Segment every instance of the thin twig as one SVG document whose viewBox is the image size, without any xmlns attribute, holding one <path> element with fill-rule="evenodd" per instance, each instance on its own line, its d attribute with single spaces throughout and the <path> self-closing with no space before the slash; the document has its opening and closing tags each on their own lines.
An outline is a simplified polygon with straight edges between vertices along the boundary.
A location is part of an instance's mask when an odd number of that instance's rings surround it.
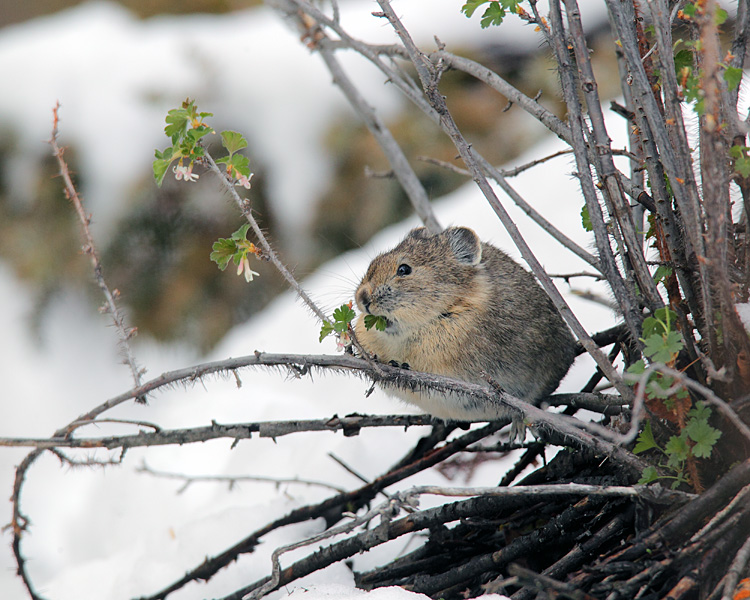
<svg viewBox="0 0 750 600">
<path fill-rule="evenodd" d="M 136 386 L 141 385 L 141 377 L 144 372 L 138 365 L 129 343 L 137 332 L 137 328 L 130 328 L 126 326 L 124 316 L 116 301 L 119 294 L 118 290 L 111 291 L 103 276 L 103 270 L 89 226 L 91 218 L 86 213 L 81 199 L 72 180 L 68 166 L 63 156 L 65 150 L 57 144 L 59 117 L 58 113 L 60 106 L 59 101 L 53 109 L 53 125 L 51 137 L 49 142 L 59 167 L 59 173 L 63 181 L 66 196 L 73 204 L 81 224 L 84 241 L 83 252 L 89 256 L 92 264 L 95 279 L 105 299 L 105 310 L 112 318 L 118 338 L 118 346 L 130 371 Z"/>
<path fill-rule="evenodd" d="M 554 32 L 554 49 L 560 75 L 564 97 L 568 110 L 568 119 L 570 124 L 579 182 L 589 214 L 603 274 L 606 278 L 619 305 L 632 337 L 637 340 L 641 332 L 641 316 L 632 284 L 623 278 L 619 270 L 610 244 L 609 233 L 591 174 L 589 155 L 586 151 L 588 130 L 578 97 L 576 70 L 571 63 L 560 9 L 559 0 L 550 2 L 551 26 Z"/>
<path fill-rule="evenodd" d="M 345 493 L 344 489 L 334 485 L 324 482 L 296 477 L 292 478 L 271 477 L 244 475 L 226 475 L 222 476 L 214 475 L 193 475 L 174 473 L 163 471 L 155 470 L 149 467 L 145 463 L 135 471 L 145 473 L 163 479 L 171 479 L 183 481 L 183 485 L 179 488 L 177 493 L 181 494 L 191 485 L 198 482 L 221 483 L 227 483 L 231 490 L 238 482 L 252 482 L 273 483 L 277 488 L 282 484 L 298 484 L 307 486 L 322 487 L 340 493 Z"/>
</svg>

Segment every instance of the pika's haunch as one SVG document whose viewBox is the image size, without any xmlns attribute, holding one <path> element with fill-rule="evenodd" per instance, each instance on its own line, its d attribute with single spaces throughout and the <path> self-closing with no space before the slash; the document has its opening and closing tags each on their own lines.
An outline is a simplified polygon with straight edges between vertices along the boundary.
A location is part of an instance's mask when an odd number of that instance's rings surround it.
<svg viewBox="0 0 750 600">
<path fill-rule="evenodd" d="M 473 383 L 485 384 L 482 373 L 488 374 L 508 393 L 533 403 L 553 392 L 575 358 L 575 341 L 548 297 L 532 275 L 499 249 L 480 241 L 473 230 L 463 227 L 452 227 L 439 234 L 430 234 L 426 228 L 413 229 L 397 247 L 376 257 L 370 265 L 356 292 L 356 302 L 360 311 L 355 327 L 355 333 L 362 347 L 382 362 L 406 363 L 413 370 L 449 376 Z M 462 395 L 388 388 L 389 392 L 439 418 L 451 420 L 469 420 L 496 419 L 506 415 L 499 406 L 489 406 Z M 365 329 L 364 315 L 383 316 L 387 323 L 385 330 Z"/>
</svg>

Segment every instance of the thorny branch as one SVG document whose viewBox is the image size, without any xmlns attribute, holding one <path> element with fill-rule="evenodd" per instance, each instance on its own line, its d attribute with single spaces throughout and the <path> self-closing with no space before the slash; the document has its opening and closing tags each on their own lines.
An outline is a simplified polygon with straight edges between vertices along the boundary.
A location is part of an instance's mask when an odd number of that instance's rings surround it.
<svg viewBox="0 0 750 600">
<path fill-rule="evenodd" d="M 49 142 L 59 167 L 59 173 L 63 181 L 65 194 L 72 203 L 81 224 L 84 241 L 83 252 L 90 257 L 96 282 L 105 298 L 104 312 L 108 313 L 111 317 L 118 335 L 118 345 L 129 368 L 136 386 L 140 385 L 142 376 L 144 371 L 138 365 L 128 341 L 137 333 L 137 328 L 128 328 L 125 322 L 125 317 L 117 304 L 118 290 L 111 291 L 103 276 L 103 270 L 90 229 L 90 216 L 86 214 L 82 201 L 73 183 L 69 169 L 64 157 L 64 149 L 57 144 L 60 105 L 59 101 L 53 109 L 53 128 Z"/>
<path fill-rule="evenodd" d="M 242 214 L 249 223 L 265 254 L 287 282 L 322 323 L 327 320 L 325 314 L 314 302 L 296 280 L 290 271 L 283 263 L 267 239 L 253 215 L 249 201 L 240 197 L 233 184 L 219 168 L 208 152 L 206 152 L 204 161 L 211 172 L 213 172 L 222 183 Z"/>
</svg>

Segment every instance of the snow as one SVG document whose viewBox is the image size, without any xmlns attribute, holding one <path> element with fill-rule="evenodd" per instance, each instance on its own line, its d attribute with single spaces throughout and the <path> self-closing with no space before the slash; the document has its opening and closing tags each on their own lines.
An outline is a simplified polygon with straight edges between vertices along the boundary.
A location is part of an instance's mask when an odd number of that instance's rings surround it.
<svg viewBox="0 0 750 600">
<path fill-rule="evenodd" d="M 162 146 L 164 113 L 188 95 L 225 121 L 216 127 L 238 129 L 256 141 L 280 219 L 291 227 L 285 239 L 293 240 L 309 218 L 308 207 L 328 180 L 331 159 L 319 147 L 326 128 L 346 107 L 318 60 L 276 16 L 264 8 L 221 16 L 175 17 L 138 21 L 116 3 L 92 3 L 0 32 L 0 69 L 6 84 L 0 98 L 0 127 L 17 132 L 19 148 L 12 170 L 18 197 L 27 183 L 22 174 L 45 153 L 54 101 L 62 101 L 62 143 L 75 143 L 86 178 L 84 193 L 101 237 L 114 227 L 130 188 L 149 178 L 153 148 Z M 309 477 L 353 490 L 360 483 L 327 456 L 332 452 L 369 479 L 380 475 L 415 443 L 423 429 L 364 431 L 357 437 L 318 433 L 242 441 L 232 450 L 230 439 L 188 446 L 129 450 L 121 466 L 95 470 L 64 467 L 47 454 L 29 471 L 21 507 L 33 522 L 21 546 L 37 590 L 50 599 L 129 598 L 152 594 L 199 563 L 291 509 L 329 497 L 329 490 L 292 484 L 239 483 L 232 491 L 218 483 L 195 483 L 178 495 L 182 483 L 137 472 L 139 466 L 185 474 L 251 474 L 284 478 Z M 127 370 L 118 361 L 114 335 L 104 315 L 90 314 L 81 293 L 71 290 L 51 307 L 34 335 L 30 322 L 31 292 L 0 262 L 0 322 L 4 396 L 0 409 L 0 436 L 45 436 L 89 409 L 131 387 Z M 152 422 L 168 428 L 247 421 L 329 417 L 334 414 L 411 412 L 378 390 L 366 398 L 367 382 L 351 377 L 323 375 L 298 380 L 276 371 L 244 370 L 240 389 L 234 379 L 210 378 L 191 387 L 155 393 L 147 406 L 123 404 L 107 416 Z M 210 356 L 200 357 L 188 349 L 137 338 L 134 351 L 150 377 L 189 364 L 264 351 L 304 353 L 335 352 L 333 340 L 318 344 L 318 325 L 289 292 L 249 322 L 233 329 Z M 591 248 L 591 238 L 580 228 L 580 198 L 569 158 L 559 158 L 511 180 L 518 191 L 581 245 Z M 347 301 L 372 256 L 396 243 L 417 222 L 413 219 L 384 230 L 365 247 L 329 262 L 303 284 L 327 309 Z M 259 547 L 204 585 L 193 584 L 169 597 L 180 600 L 219 597 L 268 574 L 273 548 L 321 531 L 321 522 L 282 528 L 263 539 Z M 395 3 L 407 26 L 426 45 L 435 33 L 447 44 L 478 44 L 499 35 L 457 15 L 457 4 L 412 0 Z M 435 205 L 441 223 L 469 225 L 485 239 L 519 256 L 490 208 L 474 187 L 467 185 Z M 354 589 L 349 569 L 340 564 L 296 582 L 274 596 L 336 599 L 401 600 L 416 595 L 395 587 L 367 593 Z M 549 272 L 578 271 L 584 266 L 541 232 L 519 209 L 508 208 Z M 384 43 L 393 42 L 392 31 L 357 3 L 344 3 L 341 17 L 356 35 Z M 560 288 L 589 331 L 604 329 L 617 319 L 608 309 L 580 299 L 567 284 Z M 380 79 L 347 58 L 369 97 L 388 115 L 400 102 Z M 0 588 L 8 599 L 27 597 L 16 574 L 6 530 L 0 557 Z M 0 478 L 9 497 L 14 467 L 27 453 L 22 449 L 0 451 Z M 355 559 L 356 568 L 368 568 L 403 549 L 406 537 Z M 481 465 L 467 485 L 494 485 L 508 460 Z M 579 359 L 560 389 L 577 390 L 593 371 L 590 360 Z M 510 19 L 501 36 L 504 44 L 538 43 Z M 401 485 L 448 483 L 438 472 L 423 472 Z M 92 435 L 138 430 L 124 425 L 102 425 L 79 432 Z M 534 157 L 560 149 L 561 143 L 551 139 L 533 150 Z M 586 280 L 574 280 L 574 288 L 597 289 Z M 110 134 L 114 126 L 124 133 L 113 146 Z M 10 522 L 10 504 L 4 504 L 1 522 Z M 70 456 L 118 457 L 101 452 Z M 300 553 L 283 557 L 283 565 Z"/>
</svg>

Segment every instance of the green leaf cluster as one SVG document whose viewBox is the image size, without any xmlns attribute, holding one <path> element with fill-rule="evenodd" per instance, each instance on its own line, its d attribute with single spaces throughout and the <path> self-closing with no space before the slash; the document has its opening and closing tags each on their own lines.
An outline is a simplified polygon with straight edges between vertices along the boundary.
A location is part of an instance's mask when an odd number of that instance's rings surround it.
<svg viewBox="0 0 750 600">
<path fill-rule="evenodd" d="M 251 173 L 249 166 L 249 160 L 246 156 L 236 153 L 240 150 L 247 147 L 247 141 L 240 133 L 232 131 L 223 131 L 221 134 L 223 145 L 229 154 L 225 157 L 216 160 L 216 164 L 225 164 L 228 174 L 233 177 L 240 176 L 249 177 Z"/>
<path fill-rule="evenodd" d="M 199 112 L 194 101 L 187 98 L 182 104 L 180 108 L 169 110 L 166 119 L 165 134 L 170 138 L 172 145 L 161 151 L 156 150 L 153 165 L 153 172 L 157 185 L 161 185 L 172 163 L 177 160 L 191 163 L 206 155 L 201 142 L 203 137 L 215 131 L 203 122 L 213 114 L 206 112 Z M 223 145 L 229 155 L 216 160 L 216 164 L 224 164 L 229 175 L 235 178 L 245 178 L 246 188 L 251 174 L 248 158 L 238 152 L 248 146 L 247 140 L 239 133 L 234 131 L 222 131 L 221 136 Z"/>
<path fill-rule="evenodd" d="M 168 112 L 166 119 L 165 133 L 170 139 L 173 144 L 162 151 L 156 150 L 153 165 L 153 173 L 156 182 L 160 187 L 171 164 L 176 160 L 186 160 L 191 163 L 205 155 L 204 151 L 200 143 L 201 138 L 208 134 L 213 133 L 212 129 L 204 123 L 205 119 L 213 115 L 207 112 L 199 112 L 193 100 L 186 99 L 178 109 L 173 109 Z"/>
<path fill-rule="evenodd" d="M 726 66 L 723 73 L 723 77 L 727 84 L 729 90 L 731 91 L 739 87 L 743 75 L 743 71 L 741 68 Z"/>
<path fill-rule="evenodd" d="M 333 311 L 333 322 L 325 321 L 324 322 L 321 328 L 319 340 L 321 342 L 328 336 L 334 333 L 340 334 L 348 331 L 349 325 L 356 315 L 355 311 L 347 304 L 345 304 Z"/>
<path fill-rule="evenodd" d="M 739 145 L 735 145 L 730 148 L 730 155 L 735 161 L 734 165 L 735 171 L 741 175 L 744 178 L 750 177 L 750 156 L 747 155 L 750 150 L 750 147 Z"/>
<path fill-rule="evenodd" d="M 662 283 L 669 277 L 671 276 L 673 272 L 672 268 L 664 265 L 658 266 L 653 275 L 654 282 L 657 284 Z"/>
<path fill-rule="evenodd" d="M 721 436 L 721 431 L 709 425 L 708 421 L 711 415 L 711 411 L 705 403 L 699 402 L 688 412 L 688 419 L 684 428 L 679 435 L 672 435 L 663 448 L 655 441 L 650 422 L 647 421 L 637 440 L 633 452 L 637 454 L 650 450 L 656 450 L 663 455 L 663 459 L 660 463 L 659 467 L 672 474 L 668 475 L 660 475 L 655 467 L 648 467 L 642 472 L 642 476 L 638 483 L 644 485 L 660 479 L 672 479 L 672 489 L 676 488 L 681 484 L 689 481 L 685 468 L 686 461 L 691 457 L 700 458 L 709 458 L 714 446 Z"/>
<path fill-rule="evenodd" d="M 700 85 L 700 72 L 695 69 L 694 52 L 694 48 L 695 42 L 685 42 L 678 40 L 675 44 L 685 43 L 689 48 L 682 48 L 674 54 L 674 59 L 675 71 L 678 82 L 682 88 L 683 96 L 686 102 L 694 104 L 694 109 L 697 114 L 701 115 L 705 112 L 703 94 Z"/>
<path fill-rule="evenodd" d="M 676 313 L 667 306 L 656 310 L 653 315 L 646 318 L 642 325 L 643 335 L 641 340 L 644 344 L 644 355 L 648 357 L 651 362 L 668 363 L 672 362 L 683 348 L 684 344 L 682 337 L 673 327 L 677 319 Z"/>
<path fill-rule="evenodd" d="M 518 7 L 522 0 L 467 0 L 460 10 L 470 19 L 476 10 L 483 5 L 488 4 L 480 20 L 480 25 L 483 30 L 491 25 L 500 26 L 508 12 L 514 13 L 518 11 Z"/>
<path fill-rule="evenodd" d="M 682 12 L 685 17 L 694 18 L 698 13 L 698 7 L 696 2 L 689 2 L 683 7 Z M 728 17 L 727 11 L 723 8 L 717 7 L 715 13 L 715 22 L 717 26 L 723 25 L 726 21 Z"/>
<path fill-rule="evenodd" d="M 642 327 L 643 335 L 641 339 L 644 345 L 643 353 L 650 363 L 657 363 L 672 364 L 680 351 L 684 348 L 684 342 L 680 333 L 672 328 L 676 320 L 676 313 L 666 306 L 655 311 L 653 315 L 645 319 Z M 669 402 L 671 398 L 683 398 L 687 396 L 687 392 L 684 388 L 673 390 L 674 378 L 656 371 L 650 377 L 646 385 L 646 396 L 652 399 L 659 398 Z M 643 359 L 639 359 L 628 368 L 627 372 L 633 375 L 642 375 L 646 369 L 646 363 Z M 634 385 L 637 381 L 631 379 L 630 383 Z"/>
<path fill-rule="evenodd" d="M 226 269 L 230 261 L 233 261 L 235 265 L 239 265 L 251 249 L 251 244 L 246 238 L 249 228 L 249 224 L 245 224 L 232 234 L 231 238 L 221 238 L 213 244 L 210 259 L 215 262 L 222 271 Z"/>
<path fill-rule="evenodd" d="M 581 211 L 581 218 L 583 229 L 588 232 L 593 232 L 593 226 L 590 217 L 588 206 L 584 205 Z"/>
</svg>

